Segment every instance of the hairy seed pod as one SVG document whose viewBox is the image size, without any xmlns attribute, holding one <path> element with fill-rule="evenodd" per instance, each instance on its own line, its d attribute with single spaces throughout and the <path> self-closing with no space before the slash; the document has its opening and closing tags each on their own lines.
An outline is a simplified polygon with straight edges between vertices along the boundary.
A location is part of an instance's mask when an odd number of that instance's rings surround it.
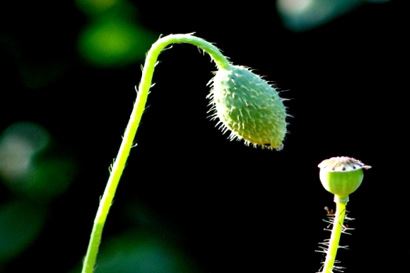
<svg viewBox="0 0 410 273">
<path fill-rule="evenodd" d="M 370 169 L 371 167 L 362 163 L 362 162 L 353 158 L 347 157 L 335 157 L 322 161 L 318 166 L 320 169 L 320 179 L 323 186 L 326 190 L 334 194 L 340 200 L 348 200 L 348 196 L 352 193 L 358 189 L 362 182 L 364 174 L 363 173 L 363 169 Z"/>
<path fill-rule="evenodd" d="M 209 96 L 212 114 L 212 118 L 219 119 L 218 123 L 223 132 L 232 131 L 229 137 L 231 140 L 238 139 L 243 139 L 245 144 L 279 150 L 283 148 L 283 141 L 287 132 L 286 113 L 286 109 L 277 91 L 266 81 L 245 67 L 232 65 L 224 69 L 219 69 L 216 73 L 212 81 L 212 89 Z"/>
</svg>

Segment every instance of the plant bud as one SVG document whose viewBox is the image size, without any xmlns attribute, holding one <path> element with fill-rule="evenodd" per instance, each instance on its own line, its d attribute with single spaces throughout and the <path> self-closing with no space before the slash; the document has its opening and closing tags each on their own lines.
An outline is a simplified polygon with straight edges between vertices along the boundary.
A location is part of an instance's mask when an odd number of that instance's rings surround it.
<svg viewBox="0 0 410 273">
<path fill-rule="evenodd" d="M 287 132 L 286 109 L 277 91 L 266 81 L 248 69 L 242 66 L 231 65 L 230 67 L 217 71 L 211 83 L 212 89 L 209 96 L 212 114 L 212 119 L 219 119 L 218 123 L 223 132 L 232 131 L 228 139 L 243 139 L 246 145 L 251 144 L 256 147 L 259 146 L 265 148 L 280 150 L 283 146 L 283 141 Z"/>
</svg>

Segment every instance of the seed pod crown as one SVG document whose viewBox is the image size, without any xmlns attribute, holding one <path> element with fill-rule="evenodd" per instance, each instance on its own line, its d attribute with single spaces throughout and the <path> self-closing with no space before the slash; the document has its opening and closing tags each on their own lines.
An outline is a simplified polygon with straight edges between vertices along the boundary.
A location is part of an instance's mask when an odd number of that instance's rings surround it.
<svg viewBox="0 0 410 273">
<path fill-rule="evenodd" d="M 344 157 L 334 157 L 325 160 L 321 162 L 318 166 L 320 169 L 320 179 L 323 186 L 326 190 L 332 193 L 342 199 L 348 200 L 349 195 L 357 190 L 361 184 L 364 176 L 363 170 L 370 169 L 371 167 L 354 158 L 348 157 L 342 156 Z"/>
</svg>

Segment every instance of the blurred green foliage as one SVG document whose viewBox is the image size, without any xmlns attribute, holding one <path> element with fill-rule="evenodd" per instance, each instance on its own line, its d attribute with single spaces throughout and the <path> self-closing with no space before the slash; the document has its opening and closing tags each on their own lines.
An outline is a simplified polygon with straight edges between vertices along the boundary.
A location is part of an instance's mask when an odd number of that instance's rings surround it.
<svg viewBox="0 0 410 273">
<path fill-rule="evenodd" d="M 22 201 L 14 201 L 1 206 L 0 207 L 0 265 L 3 263 L 19 254 L 23 250 L 35 239 L 41 230 L 45 222 L 45 216 L 46 214 L 44 210 L 29 203 Z"/>
<path fill-rule="evenodd" d="M 0 180 L 10 191 L 10 200 L 0 204 L 0 267 L 19 255 L 32 244 L 39 235 L 46 223 L 50 202 L 66 191 L 76 172 L 74 161 L 63 155 L 55 155 L 53 142 L 53 138 L 47 130 L 38 124 L 30 122 L 17 122 L 5 129 L 0 135 Z M 103 243 L 96 273 L 191 273 L 196 272 L 190 258 L 186 257 L 178 246 L 165 240 L 162 232 L 155 232 L 162 224 L 149 209 L 139 204 L 132 203 L 127 205 L 123 215 L 130 223 L 131 231 L 108 239 Z"/>
<path fill-rule="evenodd" d="M 75 171 L 74 163 L 68 159 L 63 158 L 59 159 L 50 159 L 40 160 L 34 164 L 28 177 L 21 183 L 16 183 L 9 185 L 17 192 L 24 194 L 32 199 L 41 200 L 50 200 L 65 192 L 71 181 Z"/>
<path fill-rule="evenodd" d="M 55 198 L 65 191 L 72 180 L 75 173 L 75 165 L 72 160 L 63 156 L 53 156 L 53 150 L 50 144 L 52 138 L 46 129 L 37 124 L 29 122 L 17 122 L 5 129 L 0 135 L 0 180 L 10 191 L 10 200 L 0 205 L 0 265 L 6 263 L 26 249 L 40 233 L 45 223 L 45 219 L 49 209 L 47 205 Z"/>
<path fill-rule="evenodd" d="M 103 247 L 98 261 L 98 265 L 96 269 L 96 273 L 113 273 L 111 272 L 121 273 L 195 273 L 194 269 L 190 264 L 189 259 L 182 254 L 179 248 L 170 244 L 163 240 L 153 233 L 147 232 L 143 232 L 140 230 L 134 230 L 112 239 Z"/>
</svg>

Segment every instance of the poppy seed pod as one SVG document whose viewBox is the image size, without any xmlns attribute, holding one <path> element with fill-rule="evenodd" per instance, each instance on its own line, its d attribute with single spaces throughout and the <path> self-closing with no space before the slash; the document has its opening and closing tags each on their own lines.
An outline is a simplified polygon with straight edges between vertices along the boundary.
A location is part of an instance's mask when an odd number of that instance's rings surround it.
<svg viewBox="0 0 410 273">
<path fill-rule="evenodd" d="M 229 139 L 243 139 L 246 144 L 251 144 L 256 147 L 259 146 L 264 148 L 280 150 L 283 146 L 283 141 L 287 132 L 286 113 L 286 108 L 277 91 L 266 81 L 248 69 L 242 66 L 230 65 L 228 68 L 220 69 L 216 72 L 215 76 L 211 82 L 212 89 L 209 96 L 212 114 L 212 118 L 219 119 L 218 124 L 224 133 L 230 130 L 231 132 Z"/>
<path fill-rule="evenodd" d="M 320 169 L 320 179 L 323 186 L 326 190 L 334 194 L 336 198 L 340 201 L 348 202 L 348 196 L 355 191 L 356 191 L 361 184 L 364 176 L 363 169 L 370 169 L 371 167 L 364 164 L 360 161 L 353 158 L 347 157 L 335 157 L 322 161 L 318 166 Z"/>
</svg>

